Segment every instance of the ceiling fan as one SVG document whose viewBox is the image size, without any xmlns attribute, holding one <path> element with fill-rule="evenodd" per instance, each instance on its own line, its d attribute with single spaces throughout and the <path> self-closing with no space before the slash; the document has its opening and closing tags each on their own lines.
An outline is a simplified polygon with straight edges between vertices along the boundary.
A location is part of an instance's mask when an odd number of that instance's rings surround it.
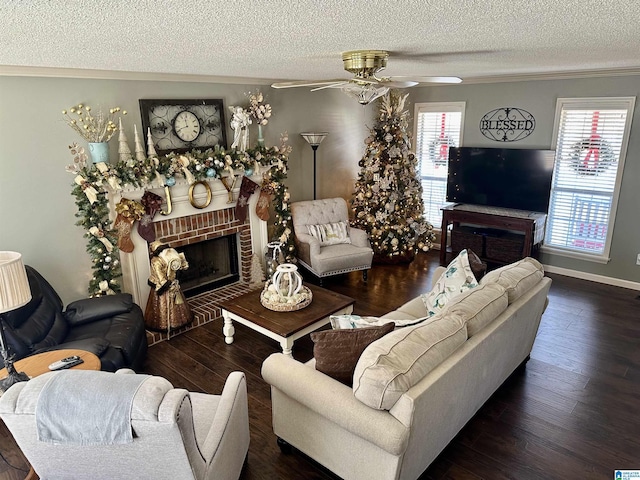
<svg viewBox="0 0 640 480">
<path fill-rule="evenodd" d="M 382 77 L 377 74 L 386 68 L 389 52 L 382 50 L 356 50 L 342 53 L 344 69 L 355 76 L 350 79 L 342 79 L 281 82 L 272 84 L 272 88 L 315 87 L 310 90 L 315 91 L 328 88 L 339 88 L 344 92 L 356 99 L 360 104 L 365 105 L 385 94 L 392 88 L 405 88 L 412 87 L 421 83 L 461 83 L 461 79 L 457 77 L 419 76 L 404 76 Z"/>
</svg>

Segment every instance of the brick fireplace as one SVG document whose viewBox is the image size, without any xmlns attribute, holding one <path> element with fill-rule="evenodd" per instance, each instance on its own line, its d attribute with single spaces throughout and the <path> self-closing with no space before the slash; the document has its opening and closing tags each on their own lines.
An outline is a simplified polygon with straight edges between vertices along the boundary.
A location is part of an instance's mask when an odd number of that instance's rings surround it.
<svg viewBox="0 0 640 480">
<path fill-rule="evenodd" d="M 196 214 L 176 220 L 163 220 L 155 222 L 156 238 L 181 252 L 180 247 L 230 235 L 238 235 L 240 279 L 249 279 L 251 271 L 252 247 L 250 226 L 248 221 L 242 222 L 235 218 L 234 208 L 226 208 L 226 209 Z"/>
<path fill-rule="evenodd" d="M 204 188 L 190 191 L 190 186 L 185 182 L 176 184 L 170 191 L 172 208 L 167 215 L 158 214 L 153 220 L 157 239 L 180 251 L 180 247 L 229 235 L 236 235 L 237 251 L 240 281 L 233 285 L 216 290 L 210 294 L 206 293 L 194 296 L 188 300 L 195 315 L 194 322 L 187 329 L 212 321 L 219 315 L 219 310 L 213 304 L 216 298 L 224 299 L 244 293 L 248 290 L 248 282 L 250 278 L 252 256 L 254 252 L 261 255 L 267 243 L 267 223 L 258 218 L 254 211 L 260 191 L 255 192 L 249 199 L 246 221 L 239 221 L 235 215 L 235 204 L 238 196 L 240 181 L 236 182 L 238 186 L 233 191 L 233 202 L 229 203 L 229 194 L 219 180 L 210 180 L 211 200 L 208 205 L 201 208 L 207 201 L 208 192 Z M 134 246 L 134 251 L 130 253 L 120 252 L 123 275 L 123 291 L 131 293 L 135 301 L 144 311 L 150 290 L 147 283 L 150 273 L 149 255 L 147 242 L 139 236 L 135 228 L 131 236 Z M 111 212 L 115 212 L 115 205 L 123 198 L 140 200 L 145 190 L 140 188 L 120 191 L 110 196 Z M 149 345 L 168 338 L 166 333 L 160 334 L 148 332 Z M 166 199 L 164 188 L 154 188 L 150 190 Z M 257 175 L 251 178 L 258 184 L 261 180 L 261 175 Z M 167 213 L 168 207 L 165 202 L 162 209 Z"/>
</svg>

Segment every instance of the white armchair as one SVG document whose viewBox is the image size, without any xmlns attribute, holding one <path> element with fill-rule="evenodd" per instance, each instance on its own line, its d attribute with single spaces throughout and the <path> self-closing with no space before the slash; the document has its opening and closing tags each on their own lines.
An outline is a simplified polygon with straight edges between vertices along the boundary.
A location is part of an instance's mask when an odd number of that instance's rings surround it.
<svg viewBox="0 0 640 480">
<path fill-rule="evenodd" d="M 220 479 L 237 480 L 245 463 L 249 442 L 249 434 L 246 379 L 242 372 L 232 372 L 228 377 L 221 395 L 211 395 L 176 389 L 163 377 L 151 377 L 141 383 L 134 395 L 130 413 L 133 442 L 97 445 L 76 445 L 49 443 L 38 440 L 36 414 L 41 392 L 50 379 L 61 372 L 50 372 L 26 382 L 16 384 L 0 398 L 0 415 L 28 460 L 40 478 L 55 479 L 105 479 L 128 478 L 177 479 Z M 87 381 L 87 374 L 118 376 L 122 373 L 134 373 L 121 370 L 115 374 L 103 372 L 83 372 L 82 380 L 89 390 L 93 384 Z M 65 373 L 82 372 L 73 370 Z"/>
<path fill-rule="evenodd" d="M 373 252 L 366 232 L 358 228 L 348 227 L 348 238 L 350 243 L 339 243 L 328 245 L 323 245 L 317 236 L 310 235 L 309 226 L 327 225 L 342 222 L 349 224 L 348 208 L 346 201 L 342 198 L 325 199 L 296 202 L 290 204 L 299 263 L 322 281 L 324 277 L 352 271 L 363 270 L 363 280 L 367 280 L 367 272 L 371 267 L 373 256 Z"/>
</svg>

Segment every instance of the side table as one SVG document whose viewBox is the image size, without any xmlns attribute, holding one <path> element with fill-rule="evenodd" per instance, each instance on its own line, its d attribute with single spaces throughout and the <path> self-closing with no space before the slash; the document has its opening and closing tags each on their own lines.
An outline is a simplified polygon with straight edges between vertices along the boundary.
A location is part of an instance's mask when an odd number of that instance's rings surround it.
<svg viewBox="0 0 640 480">
<path fill-rule="evenodd" d="M 49 371 L 48 366 L 52 363 L 67 357 L 76 355 L 82 358 L 85 362 L 70 368 L 82 370 L 100 370 L 101 364 L 99 357 L 90 352 L 74 349 L 57 350 L 50 351 L 26 357 L 14 363 L 16 370 L 27 374 L 31 378 L 38 376 Z M 7 370 L 4 368 L 0 370 L 0 379 L 7 375 Z"/>
</svg>

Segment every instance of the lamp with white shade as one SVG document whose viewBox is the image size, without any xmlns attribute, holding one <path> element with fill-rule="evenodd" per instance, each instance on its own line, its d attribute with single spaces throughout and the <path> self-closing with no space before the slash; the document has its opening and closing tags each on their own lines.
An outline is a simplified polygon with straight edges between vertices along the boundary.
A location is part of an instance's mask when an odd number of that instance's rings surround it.
<svg viewBox="0 0 640 480">
<path fill-rule="evenodd" d="M 313 198 L 316 199 L 316 152 L 320 144 L 328 134 L 328 132 L 304 132 L 300 134 L 309 143 L 313 150 L 314 168 L 314 194 Z"/>
<path fill-rule="evenodd" d="M 4 331 L 4 323 L 3 314 L 21 307 L 27 304 L 32 298 L 31 292 L 25 268 L 23 263 L 21 254 L 9 251 L 2 251 L 0 254 L 0 350 L 8 375 L 7 377 L 0 380 L 0 392 L 3 392 L 16 383 L 29 380 L 29 378 L 25 373 L 17 372 L 13 364 L 13 358 L 10 354 L 6 342 Z"/>
</svg>

